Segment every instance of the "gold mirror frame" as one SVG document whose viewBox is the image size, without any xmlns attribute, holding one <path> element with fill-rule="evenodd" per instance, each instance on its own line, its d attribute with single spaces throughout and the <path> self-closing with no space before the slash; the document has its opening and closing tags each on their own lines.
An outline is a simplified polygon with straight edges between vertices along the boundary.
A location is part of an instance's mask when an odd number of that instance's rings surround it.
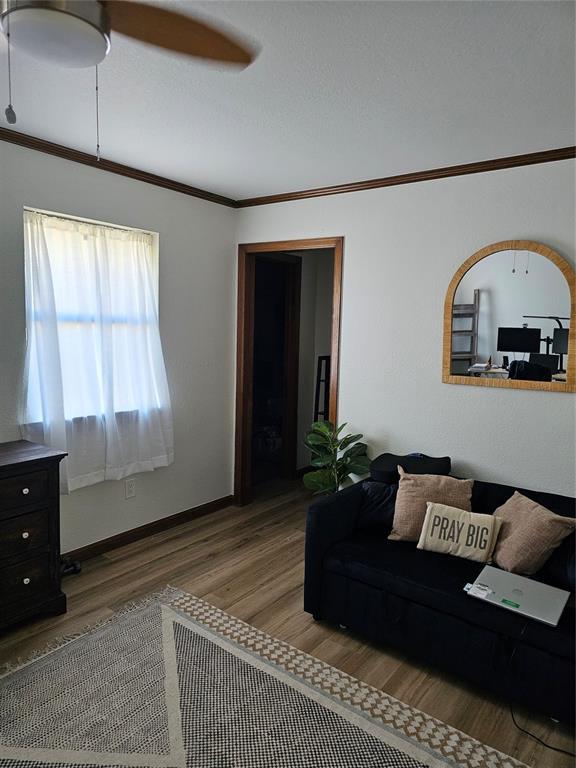
<svg viewBox="0 0 576 768">
<path fill-rule="evenodd" d="M 576 333 L 570 333 L 566 369 L 566 382 L 550 382 L 515 380 L 456 375 L 451 373 L 452 319 L 454 299 L 457 288 L 461 280 L 471 267 L 489 255 L 502 251 L 517 250 L 529 251 L 540 254 L 554 263 L 564 275 L 569 287 L 571 308 L 571 328 L 576 315 L 576 280 L 574 268 L 554 250 L 544 244 L 528 240 L 509 240 L 495 243 L 482 248 L 466 260 L 455 273 L 448 287 L 444 303 L 442 383 L 501 388 L 538 390 L 554 392 L 576 392 Z"/>
</svg>

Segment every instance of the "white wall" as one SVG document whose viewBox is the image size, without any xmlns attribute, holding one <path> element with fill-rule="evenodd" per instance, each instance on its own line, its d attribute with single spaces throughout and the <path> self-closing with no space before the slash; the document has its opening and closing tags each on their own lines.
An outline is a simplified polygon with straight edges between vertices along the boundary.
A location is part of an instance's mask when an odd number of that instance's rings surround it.
<svg viewBox="0 0 576 768">
<path fill-rule="evenodd" d="M 21 384 L 24 343 L 22 207 L 28 205 L 160 232 L 160 323 L 175 421 L 176 461 L 172 467 L 137 476 L 137 498 L 125 501 L 123 483 L 109 482 L 81 490 L 62 498 L 62 550 L 66 551 L 231 493 L 232 487 L 236 292 L 235 283 L 236 243 L 340 235 L 345 235 L 339 418 L 350 422 L 350 430 L 364 432 L 374 455 L 384 450 L 452 455 L 458 474 L 574 494 L 575 399 L 573 395 L 444 385 L 441 381 L 442 308 L 446 286 L 460 263 L 484 244 L 510 238 L 536 239 L 549 244 L 574 263 L 574 167 L 569 161 L 237 211 L 0 142 L 0 441 L 18 439 L 17 402 Z"/>
<path fill-rule="evenodd" d="M 365 435 L 374 456 L 385 450 L 401 453 L 418 450 L 433 455 L 451 454 L 457 474 L 569 494 L 575 493 L 575 395 L 450 385 L 441 383 L 443 301 L 448 284 L 459 265 L 483 245 L 506 239 L 533 239 L 550 245 L 574 264 L 575 252 L 574 214 L 575 206 L 573 161 L 560 162 L 240 210 L 237 236 L 239 243 L 341 235 L 345 236 L 339 410 L 339 419 Z"/>
<path fill-rule="evenodd" d="M 303 442 L 313 420 L 317 360 L 319 355 L 329 355 L 331 350 L 332 291 L 333 287 L 333 250 L 318 250 L 297 253 L 302 257 L 302 276 L 300 326 L 298 409 L 297 421 L 298 425 L 297 468 L 309 467 L 310 455 Z"/>
<path fill-rule="evenodd" d="M 232 493 L 234 391 L 235 265 L 234 210 L 0 142 L 0 441 L 18 439 L 17 402 L 21 386 L 25 328 L 23 270 L 22 207 L 26 205 L 156 231 L 160 233 L 160 325 L 175 422 L 175 462 L 171 467 L 137 475 L 137 497 L 124 500 L 124 482 L 108 482 L 77 491 L 62 499 L 62 547 L 64 552 Z"/>
<path fill-rule="evenodd" d="M 500 364 L 503 353 L 497 352 L 498 327 L 520 327 L 526 323 L 530 327 L 541 329 L 541 338 L 552 337 L 557 324 L 554 320 L 523 318 L 525 314 L 548 316 L 570 317 L 570 291 L 567 282 L 559 268 L 547 258 L 538 254 L 524 251 L 506 251 L 492 254 L 474 265 L 463 277 L 456 290 L 455 303 L 472 303 L 474 299 L 474 290 L 479 288 L 478 345 L 478 362 L 486 362 L 491 355 L 493 363 Z M 453 337 L 453 351 L 469 350 L 469 338 Z M 471 318 L 460 318 L 455 321 L 453 328 L 470 328 Z M 527 355 L 508 352 L 510 359 L 528 359 Z M 542 342 L 539 352 L 546 353 L 546 345 Z M 563 321 L 563 327 L 569 327 L 569 321 Z"/>
</svg>

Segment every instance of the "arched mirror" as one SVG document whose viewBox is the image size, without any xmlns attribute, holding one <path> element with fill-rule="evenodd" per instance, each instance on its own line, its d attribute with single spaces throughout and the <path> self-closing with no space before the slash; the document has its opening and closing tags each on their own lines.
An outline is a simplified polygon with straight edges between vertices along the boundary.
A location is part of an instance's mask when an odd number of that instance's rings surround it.
<svg viewBox="0 0 576 768">
<path fill-rule="evenodd" d="M 464 262 L 451 281 L 446 295 L 444 316 L 443 379 L 445 383 L 569 392 L 576 392 L 576 328 L 571 332 L 571 320 L 576 311 L 575 271 L 564 258 L 547 246 L 533 241 L 504 241 L 483 248 Z"/>
</svg>

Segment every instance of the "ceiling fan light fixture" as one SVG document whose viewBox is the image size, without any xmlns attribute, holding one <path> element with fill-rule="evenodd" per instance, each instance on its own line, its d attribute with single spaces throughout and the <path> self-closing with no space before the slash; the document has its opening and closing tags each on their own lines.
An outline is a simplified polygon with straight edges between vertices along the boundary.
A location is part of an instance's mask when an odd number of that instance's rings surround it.
<svg viewBox="0 0 576 768">
<path fill-rule="evenodd" d="M 2 0 L 0 7 L 0 23 L 2 30 L 6 35 L 8 18 L 10 23 L 10 36 L 12 46 L 25 52 L 37 59 L 64 67 L 75 68 L 93 67 L 101 62 L 108 53 L 110 46 L 109 28 L 107 16 L 103 6 L 94 0 L 46 0 L 23 2 L 16 2 L 9 0 Z"/>
</svg>

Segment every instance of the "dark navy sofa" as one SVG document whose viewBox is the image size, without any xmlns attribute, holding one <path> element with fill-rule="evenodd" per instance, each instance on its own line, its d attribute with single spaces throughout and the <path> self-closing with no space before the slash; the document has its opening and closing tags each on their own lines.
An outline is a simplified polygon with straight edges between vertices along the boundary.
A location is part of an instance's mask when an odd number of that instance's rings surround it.
<svg viewBox="0 0 576 768">
<path fill-rule="evenodd" d="M 389 646 L 496 694 L 506 702 L 519 704 L 565 722 L 574 722 L 575 635 L 574 628 L 574 534 L 567 538 L 534 578 L 572 592 L 558 626 L 554 628 L 467 596 L 463 590 L 465 583 L 474 581 L 484 565 L 469 560 L 420 550 L 412 543 L 388 541 L 387 536 L 391 528 L 395 487 L 389 486 L 390 492 L 378 509 L 369 496 L 375 485 L 359 483 L 331 496 L 323 497 L 311 504 L 307 517 L 305 571 L 305 610 L 318 619 L 344 626 L 371 641 Z M 558 514 L 575 517 L 576 499 L 477 481 L 472 492 L 472 510 L 490 514 L 517 490 Z"/>
</svg>

